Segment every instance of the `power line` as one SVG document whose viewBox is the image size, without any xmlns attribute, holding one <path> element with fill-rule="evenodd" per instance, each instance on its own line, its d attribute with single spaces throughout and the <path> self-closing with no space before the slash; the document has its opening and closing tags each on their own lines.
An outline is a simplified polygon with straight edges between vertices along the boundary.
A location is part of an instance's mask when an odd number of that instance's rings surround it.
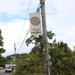
<svg viewBox="0 0 75 75">
<path fill-rule="evenodd" d="M 22 46 L 29 32 L 30 28 L 29 28 L 26 35 L 25 36 L 25 37 L 20 46 L 18 50 L 17 49 L 17 53 L 18 53 Z M 31 0 L 30 1 L 29 6 L 27 12 L 27 13 L 24 24 L 26 23 L 26 21 L 28 14 L 30 8 L 31 2 Z M 22 34 L 21 32 L 21 34 L 18 44 L 19 45 L 19 43 L 21 39 Z M 23 32 L 24 29 L 24 25 L 23 28 L 22 32 Z M 38 8 L 39 10 L 39 5 Z M 18 46 L 17 46 L 17 47 L 18 47 Z"/>
<path fill-rule="evenodd" d="M 46 13 L 44 14 L 51 15 L 56 15 L 56 13 Z"/>
<path fill-rule="evenodd" d="M 19 44 L 21 39 L 24 28 L 24 27 L 26 23 L 26 21 L 28 14 L 30 8 L 31 2 L 33 0 L 30 0 L 27 12 L 24 23 L 21 34 L 17 45 L 17 48 Z"/>
<path fill-rule="evenodd" d="M 22 46 L 29 32 L 30 28 L 29 28 L 24 38 L 24 39 L 21 44 L 17 52 L 18 53 Z"/>
</svg>

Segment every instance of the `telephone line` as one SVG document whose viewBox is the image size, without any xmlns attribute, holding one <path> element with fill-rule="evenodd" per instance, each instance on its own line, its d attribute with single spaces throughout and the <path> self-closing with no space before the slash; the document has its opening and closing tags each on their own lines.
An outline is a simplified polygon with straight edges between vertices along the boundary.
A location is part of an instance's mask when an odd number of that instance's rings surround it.
<svg viewBox="0 0 75 75">
<path fill-rule="evenodd" d="M 29 32 L 30 28 L 29 28 L 24 38 L 24 39 L 21 44 L 17 52 L 18 53 L 22 46 Z"/>
<path fill-rule="evenodd" d="M 26 23 L 26 21 L 28 14 L 30 8 L 31 2 L 33 0 L 30 0 L 29 5 L 27 12 L 24 23 L 21 34 L 17 45 L 17 48 L 19 44 L 21 39 L 24 28 L 24 27 Z"/>
<path fill-rule="evenodd" d="M 29 30 L 31 28 L 29 28 L 27 33 L 25 37 L 20 46 L 17 52 L 18 54 L 18 52 L 21 48 L 24 42 L 24 39 L 25 41 L 27 34 L 28 36 Z M 26 18 L 27 18 L 30 7 L 31 3 L 31 0 L 30 1 L 27 13 L 24 24 L 26 23 Z M 17 46 L 17 48 L 21 39 L 22 34 L 22 32 Z M 23 33 L 24 27 L 24 25 L 22 31 Z M 38 5 L 38 7 L 39 7 L 39 6 Z"/>
</svg>

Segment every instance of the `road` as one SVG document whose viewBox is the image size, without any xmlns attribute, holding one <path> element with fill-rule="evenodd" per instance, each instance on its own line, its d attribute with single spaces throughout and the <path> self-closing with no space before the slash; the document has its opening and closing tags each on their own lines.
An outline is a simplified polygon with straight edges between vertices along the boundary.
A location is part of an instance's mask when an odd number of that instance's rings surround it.
<svg viewBox="0 0 75 75">
<path fill-rule="evenodd" d="M 0 75 L 10 75 L 10 73 L 5 73 L 5 70 L 0 70 Z"/>
</svg>

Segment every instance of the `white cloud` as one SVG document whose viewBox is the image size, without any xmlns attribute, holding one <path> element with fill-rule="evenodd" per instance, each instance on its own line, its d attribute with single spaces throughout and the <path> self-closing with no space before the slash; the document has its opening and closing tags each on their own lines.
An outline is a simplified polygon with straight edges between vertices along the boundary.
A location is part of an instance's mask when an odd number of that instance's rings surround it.
<svg viewBox="0 0 75 75">
<path fill-rule="evenodd" d="M 24 2 L 23 0 L 2 0 L 2 1 L 0 1 L 0 12 L 8 13 L 8 14 L 17 14 L 21 12 L 24 10 L 24 5 L 22 5 L 22 2 L 23 4 L 27 4 L 28 3 L 28 1 Z M 26 9 L 26 8 L 25 9 Z M 22 10 L 22 11 L 21 11 Z"/>
<path fill-rule="evenodd" d="M 75 1 L 73 0 L 46 0 L 46 13 L 49 13 L 47 14 L 46 14 L 47 26 L 47 30 L 52 30 L 52 33 L 53 31 L 56 35 L 56 39 L 59 41 L 63 41 L 67 43 L 68 43 L 68 45 L 72 48 L 73 48 L 75 41 L 74 43 L 75 39 L 75 34 L 74 36 L 75 28 L 75 20 L 74 22 L 75 18 Z M 13 16 L 18 16 L 16 20 L 14 19 L 8 22 L 1 22 L 0 25 L 1 30 L 2 28 L 2 33 L 4 40 L 4 48 L 7 50 L 5 54 L 3 55 L 8 55 L 12 53 L 14 53 L 14 43 L 18 43 L 23 27 L 24 23 L 24 20 L 22 18 L 18 18 L 21 17 L 25 18 L 28 8 L 30 0 L 25 1 L 27 0 L 1 0 L 0 3 L 0 13 L 5 13 L 6 15 L 13 17 L 11 16 L 15 17 Z M 32 0 L 31 3 L 29 12 L 35 12 L 38 6 L 39 2 L 39 0 Z M 21 41 L 22 42 L 27 31 L 29 27 L 29 23 L 28 20 L 24 27 L 24 29 L 20 43 L 21 45 Z M 23 45 L 21 51 L 20 49 L 20 53 L 23 52 L 29 52 L 30 48 L 31 47 L 25 47 L 27 46 Z M 5 18 L 0 17 L 0 20 Z"/>
<path fill-rule="evenodd" d="M 30 0 L 25 1 L 27 0 L 0 0 L 0 13 L 5 13 L 11 15 L 15 15 L 22 16 L 26 15 L 30 2 Z M 32 1 L 34 2 L 33 5 L 31 0 L 31 4 L 30 7 L 34 7 L 35 8 L 34 5 L 35 2 L 36 4 L 35 3 L 36 7 L 38 4 L 36 3 L 40 2 L 38 0 L 34 1 L 36 0 Z M 31 8 L 30 9 L 31 11 Z M 35 10 L 35 9 L 34 9 L 34 10 Z"/>
<path fill-rule="evenodd" d="M 26 24 L 25 21 L 19 20 L 15 20 L 17 21 L 13 21 L 8 23 L 2 23 L 1 22 L 0 27 L 2 30 L 2 35 L 4 39 L 3 42 L 4 40 L 4 48 L 6 49 L 6 53 L 4 54 L 10 53 L 8 54 L 12 54 L 14 51 L 14 44 L 15 42 L 17 46 L 17 43 L 19 47 L 20 46 L 29 28 L 29 21 L 26 21 Z M 21 36 L 21 40 L 20 38 Z"/>
<path fill-rule="evenodd" d="M 47 7 L 46 12 L 56 13 L 54 15 L 52 14 L 48 14 L 46 15 L 47 21 L 47 28 L 48 30 L 52 30 L 56 35 L 57 42 L 58 41 L 63 41 L 67 43 L 72 50 L 73 48 L 73 47 L 75 44 L 74 45 L 75 37 L 74 33 L 75 31 L 75 20 L 74 22 L 75 18 L 75 12 L 74 14 L 75 10 L 74 11 L 75 7 L 75 1 L 73 0 L 65 0 L 67 1 L 63 0 L 64 1 L 60 0 L 54 0 L 50 1 L 50 2 L 49 4 L 49 0 L 47 0 L 46 3 L 48 2 L 48 5 L 46 5 L 46 9 Z M 55 12 L 56 11 L 51 11 L 52 9 L 53 6 L 53 10 L 54 9 L 57 11 Z M 50 6 L 51 8 L 47 8 Z M 50 5 L 51 3 L 51 6 Z"/>
</svg>

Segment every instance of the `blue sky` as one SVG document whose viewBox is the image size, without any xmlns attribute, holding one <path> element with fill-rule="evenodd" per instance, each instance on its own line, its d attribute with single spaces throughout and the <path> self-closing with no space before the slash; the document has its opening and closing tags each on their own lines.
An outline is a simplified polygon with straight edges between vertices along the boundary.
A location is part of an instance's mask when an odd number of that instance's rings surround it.
<svg viewBox="0 0 75 75">
<path fill-rule="evenodd" d="M 14 52 L 14 43 L 16 43 L 17 48 L 19 47 L 23 40 L 26 34 L 28 29 L 29 29 L 29 21 L 28 16 L 29 18 L 29 13 L 35 13 L 36 10 L 39 4 L 39 0 L 0 0 L 0 27 L 2 30 L 2 35 L 4 39 L 3 42 L 4 40 L 4 47 L 6 50 L 6 52 L 2 55 L 5 56 L 15 53 Z M 57 39 L 57 41 L 62 41 L 67 43 L 72 50 L 73 50 L 73 46 L 75 45 L 75 34 L 74 36 L 75 28 L 75 1 L 73 0 L 45 0 L 46 6 L 46 18 L 47 30 L 54 32 L 56 35 L 57 36 L 53 37 Z M 19 51 L 19 53 L 28 52 L 31 50 L 32 45 L 31 44 L 28 48 L 24 43 L 23 45 Z M 30 35 L 29 33 L 27 37 L 30 37 Z M 29 4 L 30 5 L 30 9 L 29 6 Z M 20 35 L 21 36 L 21 40 L 20 37 Z M 29 8 L 29 11 L 28 9 Z M 19 40 L 20 39 L 20 42 Z"/>
</svg>

